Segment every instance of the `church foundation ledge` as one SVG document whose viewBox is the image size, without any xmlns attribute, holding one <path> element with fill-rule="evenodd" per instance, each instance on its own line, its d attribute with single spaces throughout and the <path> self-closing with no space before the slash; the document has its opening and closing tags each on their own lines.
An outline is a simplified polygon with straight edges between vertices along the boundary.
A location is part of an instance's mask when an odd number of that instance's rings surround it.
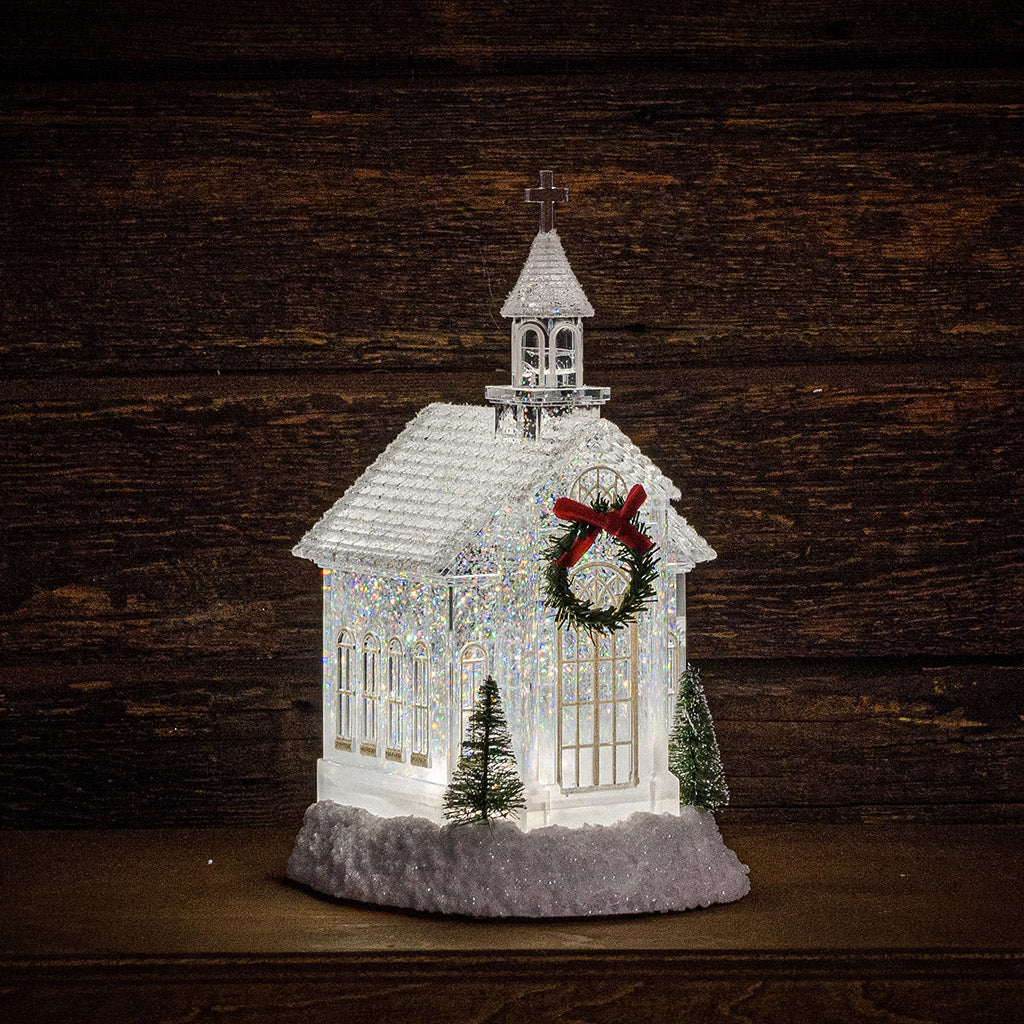
<svg viewBox="0 0 1024 1024">
<path fill-rule="evenodd" d="M 527 807 L 522 816 L 522 827 L 527 830 L 553 825 L 558 825 L 572 828 L 587 825 L 609 825 L 626 820 L 632 813 L 641 812 L 677 814 L 679 810 L 678 783 L 669 773 L 669 780 L 657 776 L 645 784 L 618 788 L 565 791 L 557 784 L 533 787 L 527 794 Z"/>
<path fill-rule="evenodd" d="M 412 815 L 440 823 L 444 821 L 442 810 L 446 782 L 434 778 L 394 773 L 375 761 L 371 764 L 363 765 L 356 762 L 349 764 L 320 758 L 317 773 L 317 798 L 362 808 L 381 817 Z"/>
</svg>

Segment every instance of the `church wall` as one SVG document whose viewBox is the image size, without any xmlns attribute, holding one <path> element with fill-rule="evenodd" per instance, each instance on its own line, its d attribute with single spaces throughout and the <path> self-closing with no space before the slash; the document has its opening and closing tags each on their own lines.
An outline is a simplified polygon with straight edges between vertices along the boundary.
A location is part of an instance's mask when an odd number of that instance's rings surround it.
<svg viewBox="0 0 1024 1024">
<path fill-rule="evenodd" d="M 617 451 L 585 449 L 522 505 L 502 510 L 479 535 L 477 544 L 454 564 L 451 583 L 387 579 L 337 571 L 324 575 L 324 746 L 320 774 L 321 797 L 334 793 L 379 813 L 422 813 L 439 821 L 442 793 L 457 759 L 461 726 L 483 674 L 489 673 L 498 681 L 528 802 L 527 825 L 616 820 L 640 809 L 668 809 L 678 790 L 667 768 L 667 742 L 672 710 L 669 632 L 676 620 L 676 567 L 659 562 L 658 596 L 637 619 L 636 677 L 636 784 L 608 789 L 563 790 L 559 780 L 558 719 L 558 635 L 553 611 L 544 605 L 544 551 L 562 524 L 551 513 L 556 498 L 567 495 L 581 472 L 601 464 L 617 471 L 627 486 L 640 482 L 649 493 L 641 512 L 648 533 L 663 549 L 667 538 L 668 500 L 647 463 L 621 458 Z M 357 680 L 352 714 L 358 721 L 363 637 L 371 631 L 384 648 L 393 637 L 402 644 L 405 685 L 403 759 L 388 759 L 380 742 L 373 757 L 361 752 L 357 741 L 349 751 L 335 748 L 339 637 L 342 628 L 351 631 Z M 427 643 L 430 653 L 430 765 L 413 764 L 409 754 L 411 652 L 417 640 Z M 602 534 L 586 557 L 619 564 L 622 551 L 613 539 Z M 468 646 L 484 660 L 471 672 L 461 659 Z M 386 686 L 386 653 L 382 655 L 381 689 Z"/>
<path fill-rule="evenodd" d="M 318 773 L 320 798 L 340 799 L 380 813 L 403 813 L 406 797 L 423 814 L 438 798 L 447 781 L 449 733 L 449 669 L 451 653 L 448 587 L 420 581 L 381 578 L 336 570 L 324 572 L 323 689 L 323 756 Z M 378 741 L 375 755 L 361 753 L 360 726 L 363 640 L 369 632 L 380 642 L 382 648 L 378 689 Z M 429 727 L 428 765 L 423 766 L 412 763 L 412 653 L 417 641 L 425 642 L 429 653 L 428 715 Z M 402 649 L 403 704 L 401 712 L 402 752 L 400 761 L 385 755 L 384 733 L 387 727 L 384 699 L 387 685 L 387 644 L 397 639 Z M 351 751 L 336 748 L 338 701 L 338 639 L 344 629 L 352 636 L 354 673 L 353 740 Z"/>
<path fill-rule="evenodd" d="M 470 630 L 474 624 L 470 616 L 477 614 L 476 626 L 490 633 L 490 670 L 499 687 L 521 777 L 528 788 L 537 771 L 537 716 L 535 702 L 538 673 L 538 617 L 539 605 L 536 518 L 529 506 L 509 509 L 496 516 L 481 533 L 473 557 L 476 564 L 490 568 L 494 574 L 493 579 L 481 588 L 481 595 L 486 595 L 486 604 L 481 600 L 478 611 L 467 601 L 465 620 L 459 623 L 462 630 Z"/>
<path fill-rule="evenodd" d="M 468 646 L 484 650 L 483 673 L 496 671 L 494 630 L 497 581 L 493 574 L 477 580 L 455 579 L 450 583 L 385 578 L 333 570 L 324 574 L 323 687 L 323 753 L 318 772 L 319 797 L 358 805 L 380 814 L 416 813 L 440 821 L 443 792 L 458 756 L 462 657 Z M 358 733 L 363 662 L 361 645 L 368 632 L 382 644 L 378 712 L 383 716 L 388 642 L 397 638 L 403 651 L 402 760 L 391 759 L 382 737 L 373 756 L 363 753 Z M 421 640 L 429 650 L 429 758 L 426 767 L 413 762 L 410 751 L 412 724 L 411 689 L 412 651 Z M 347 629 L 354 643 L 354 737 L 351 750 L 336 747 L 338 703 L 338 637 Z M 386 724 L 382 717 L 378 727 L 381 737 Z"/>
<path fill-rule="evenodd" d="M 658 490 L 648 466 L 613 460 L 609 451 L 583 451 L 529 500 L 497 517 L 481 536 L 481 546 L 502 569 L 500 585 L 495 589 L 495 677 L 499 683 L 516 748 L 520 772 L 527 789 L 527 825 L 616 820 L 637 809 L 675 809 L 679 788 L 667 769 L 671 674 L 668 631 L 675 617 L 675 570 L 661 563 L 657 584 L 658 596 L 637 620 L 637 785 L 614 789 L 564 793 L 558 781 L 558 669 L 557 628 L 553 611 L 544 606 L 544 551 L 562 524 L 551 513 L 556 498 L 568 494 L 578 474 L 597 464 L 614 467 L 629 483 L 642 482 L 650 494 L 641 514 L 654 541 L 663 547 L 667 536 L 668 498 Z M 603 535 L 591 550 L 593 556 L 617 563 L 621 552 L 615 541 Z"/>
</svg>

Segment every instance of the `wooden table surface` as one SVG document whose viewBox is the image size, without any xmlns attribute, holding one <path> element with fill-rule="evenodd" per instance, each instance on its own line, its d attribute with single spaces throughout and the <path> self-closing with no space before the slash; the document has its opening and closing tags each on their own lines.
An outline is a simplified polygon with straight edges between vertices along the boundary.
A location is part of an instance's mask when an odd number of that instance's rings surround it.
<svg viewBox="0 0 1024 1024">
<path fill-rule="evenodd" d="M 475 1020 L 612 1020 L 631 1007 L 651 1019 L 673 1019 L 684 1010 L 706 1020 L 786 1020 L 799 1002 L 813 1020 L 1011 1020 L 1024 1002 L 1024 828 L 904 826 L 750 826 L 725 829 L 725 837 L 751 869 L 752 893 L 737 903 L 687 913 L 603 919 L 485 922 L 404 913 L 323 899 L 284 880 L 283 872 L 294 834 L 275 829 L 238 829 L 5 833 L 0 899 L 5 909 L 0 929 L 3 1002 L 11 1020 L 166 1020 L 345 1019 L 361 1007 L 360 1019 Z"/>
</svg>

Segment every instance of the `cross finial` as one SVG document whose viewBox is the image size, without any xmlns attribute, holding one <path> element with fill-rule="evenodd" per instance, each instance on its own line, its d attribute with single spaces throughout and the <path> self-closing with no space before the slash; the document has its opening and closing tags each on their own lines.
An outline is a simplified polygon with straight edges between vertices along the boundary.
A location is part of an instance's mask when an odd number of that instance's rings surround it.
<svg viewBox="0 0 1024 1024">
<path fill-rule="evenodd" d="M 556 203 L 568 203 L 568 188 L 557 188 L 553 186 L 553 172 L 549 170 L 540 170 L 540 188 L 525 188 L 525 202 L 530 203 L 536 203 L 540 205 L 540 231 L 548 232 L 554 229 L 554 208 Z"/>
</svg>

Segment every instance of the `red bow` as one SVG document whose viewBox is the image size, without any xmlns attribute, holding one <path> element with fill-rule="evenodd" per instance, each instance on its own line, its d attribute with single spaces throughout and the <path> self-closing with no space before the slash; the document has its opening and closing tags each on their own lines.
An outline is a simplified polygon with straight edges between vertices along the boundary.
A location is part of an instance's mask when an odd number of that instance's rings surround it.
<svg viewBox="0 0 1024 1024">
<path fill-rule="evenodd" d="M 584 532 L 556 562 L 559 567 L 571 568 L 589 548 L 602 530 L 617 538 L 634 551 L 645 552 L 653 546 L 653 542 L 629 522 L 646 499 L 647 495 L 643 487 L 638 484 L 632 487 L 620 509 L 601 514 L 590 507 L 565 497 L 557 499 L 554 505 L 554 514 L 560 519 L 589 524 Z"/>
</svg>

